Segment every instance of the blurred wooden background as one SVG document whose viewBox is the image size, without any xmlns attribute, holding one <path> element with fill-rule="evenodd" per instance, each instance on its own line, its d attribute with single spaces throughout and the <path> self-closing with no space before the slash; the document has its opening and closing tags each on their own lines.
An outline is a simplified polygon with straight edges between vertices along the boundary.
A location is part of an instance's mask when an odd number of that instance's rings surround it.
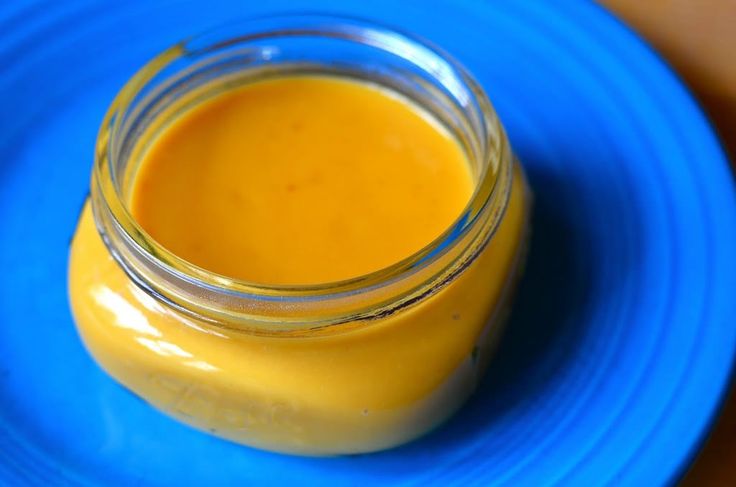
<svg viewBox="0 0 736 487">
<path fill-rule="evenodd" d="M 735 167 L 733 160 L 736 156 L 736 0 L 602 0 L 603 4 L 646 38 L 670 63 L 694 92 L 716 128 L 732 159 L 731 168 Z M 732 390 L 721 415 L 699 455 L 682 482 L 684 487 L 721 487 L 736 486 L 736 391 Z"/>
<path fill-rule="evenodd" d="M 646 38 L 669 62 L 679 73 L 693 90 L 716 126 L 731 155 L 736 155 L 736 0 L 601 0 L 605 5 Z"/>
</svg>

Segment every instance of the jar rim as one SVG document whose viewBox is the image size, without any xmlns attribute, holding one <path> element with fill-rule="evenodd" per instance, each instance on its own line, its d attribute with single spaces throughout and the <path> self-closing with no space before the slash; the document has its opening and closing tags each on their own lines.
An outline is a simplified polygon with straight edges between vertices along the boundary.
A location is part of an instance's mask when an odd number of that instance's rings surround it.
<svg viewBox="0 0 736 487">
<path fill-rule="evenodd" d="M 309 13 L 266 16 L 225 24 L 184 40 L 156 56 L 139 70 L 121 89 L 108 110 L 98 136 L 93 178 L 93 208 L 98 229 L 112 254 L 134 281 L 178 308 L 182 307 L 159 290 L 153 288 L 125 262 L 125 257 L 110 239 L 111 225 L 121 231 L 128 244 L 157 261 L 163 270 L 193 286 L 234 297 L 243 296 L 249 299 L 272 300 L 299 300 L 322 299 L 338 295 L 351 295 L 403 277 L 431 264 L 464 235 L 500 192 L 507 192 L 510 185 L 510 148 L 503 129 L 485 92 L 464 67 L 451 56 L 430 42 L 411 34 L 367 20 L 341 16 Z M 320 36 L 367 44 L 405 58 L 427 70 L 442 82 L 461 83 L 479 110 L 483 131 L 482 170 L 478 175 L 474 191 L 462 212 L 443 233 L 416 252 L 387 267 L 358 276 L 342 280 L 315 284 L 276 284 L 258 283 L 226 276 L 202 268 L 167 250 L 148 235 L 134 218 L 116 185 L 112 184 L 115 138 L 123 114 L 136 94 L 151 78 L 179 58 L 211 52 L 239 43 L 301 35 Z M 488 140 L 490 131 L 496 133 L 499 139 L 496 147 L 489 147 Z M 109 212 L 110 222 L 101 224 L 100 211 Z M 488 233 L 489 239 L 500 221 L 499 216 Z M 500 210 L 502 214 L 507 201 L 503 201 Z M 232 36 L 234 28 L 241 34 Z M 489 170 L 495 165 L 497 171 Z"/>
</svg>

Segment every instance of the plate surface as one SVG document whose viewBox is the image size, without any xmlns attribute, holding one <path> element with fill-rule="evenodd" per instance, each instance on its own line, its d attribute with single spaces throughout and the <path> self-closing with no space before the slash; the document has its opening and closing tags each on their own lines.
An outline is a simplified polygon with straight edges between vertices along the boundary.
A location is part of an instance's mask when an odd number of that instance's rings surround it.
<svg viewBox="0 0 736 487">
<path fill-rule="evenodd" d="M 0 3 L 0 404 L 0 484 L 71 485 L 248 485 L 253 484 L 400 485 L 657 485 L 673 479 L 687 466 L 713 416 L 729 378 L 736 339 L 736 200 L 729 167 L 706 120 L 678 80 L 638 38 L 598 7 L 582 2 L 461 1 L 452 3 L 287 1 L 251 2 L 210 0 L 179 2 L 4 1 Z M 429 38 L 466 64 L 486 88 L 529 175 L 536 198 L 530 259 L 511 322 L 481 390 L 450 423 L 421 440 L 390 451 L 368 455 L 321 459 L 288 457 L 241 447 L 195 432 L 157 413 L 108 379 L 83 351 L 67 307 L 65 274 L 68 244 L 87 189 L 96 131 L 107 106 L 124 81 L 150 57 L 179 39 L 232 18 L 295 9 L 347 13 L 383 21 Z"/>
</svg>

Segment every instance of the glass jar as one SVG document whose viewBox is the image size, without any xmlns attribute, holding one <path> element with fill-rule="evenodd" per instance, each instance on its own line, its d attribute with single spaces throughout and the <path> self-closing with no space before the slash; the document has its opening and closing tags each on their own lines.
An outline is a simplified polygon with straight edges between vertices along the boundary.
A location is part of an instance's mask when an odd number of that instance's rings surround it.
<svg viewBox="0 0 736 487">
<path fill-rule="evenodd" d="M 486 96 L 464 68 L 441 51 L 412 37 L 362 21 L 304 15 L 261 19 L 219 29 L 176 45 L 155 58 L 130 80 L 113 102 L 99 132 L 89 201 L 83 211 L 72 246 L 69 267 L 70 303 L 81 338 L 95 359 L 110 375 L 160 410 L 202 430 L 257 448 L 307 455 L 326 455 L 365 452 L 392 447 L 424 434 L 454 413 L 476 387 L 501 326 L 524 253 L 528 210 L 528 193 L 522 171 L 513 158 L 506 136 Z M 127 205 L 143 149 L 180 113 L 224 90 L 264 77 L 305 73 L 337 74 L 377 83 L 406 97 L 429 112 L 453 134 L 467 154 L 477 186 L 463 214 L 440 237 L 415 254 L 387 268 L 347 281 L 304 286 L 269 286 L 231 279 L 199 268 L 169 252 L 148 236 L 132 217 Z M 374 238 L 393 238 L 379 233 Z"/>
</svg>

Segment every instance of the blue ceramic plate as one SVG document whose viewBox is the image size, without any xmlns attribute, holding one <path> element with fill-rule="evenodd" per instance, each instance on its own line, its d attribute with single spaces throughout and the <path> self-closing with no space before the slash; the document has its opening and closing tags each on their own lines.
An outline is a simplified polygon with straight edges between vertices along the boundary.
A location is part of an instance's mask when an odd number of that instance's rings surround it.
<svg viewBox="0 0 736 487">
<path fill-rule="evenodd" d="M 214 0 L 179 2 L 4 1 L 0 3 L 0 422 L 0 484 L 198 485 L 295 484 L 344 485 L 387 484 L 654 485 L 673 480 L 687 466 L 715 413 L 730 374 L 736 335 L 736 200 L 727 162 L 706 120 L 681 83 L 640 40 L 600 8 L 584 2 L 466 1 L 451 3 L 284 1 L 253 3 Z M 316 459 L 281 456 L 238 446 L 193 431 L 154 411 L 107 378 L 84 352 L 69 316 L 65 278 L 68 244 L 87 189 L 97 127 L 110 100 L 127 78 L 151 56 L 179 39 L 234 17 L 305 8 L 350 14 L 376 19 L 417 33 L 444 47 L 470 68 L 487 89 L 528 172 L 536 198 L 530 259 L 510 326 L 480 392 L 452 421 L 426 438 L 394 450 L 369 455 Z"/>
</svg>

